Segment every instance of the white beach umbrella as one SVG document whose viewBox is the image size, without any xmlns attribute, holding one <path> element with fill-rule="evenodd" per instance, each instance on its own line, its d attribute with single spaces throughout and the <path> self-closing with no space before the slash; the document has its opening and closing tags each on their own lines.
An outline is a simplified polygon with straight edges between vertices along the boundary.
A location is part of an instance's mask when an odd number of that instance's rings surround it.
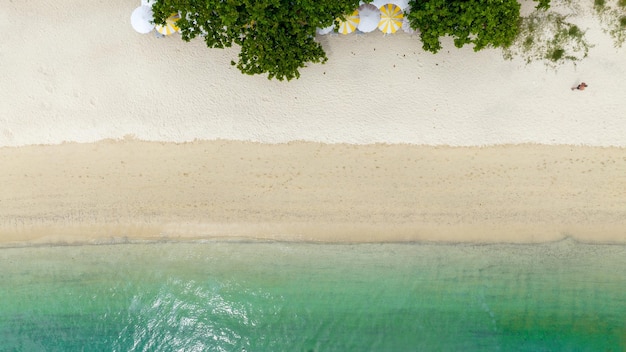
<svg viewBox="0 0 626 352">
<path fill-rule="evenodd" d="M 323 35 L 330 34 L 328 33 L 332 32 L 335 27 L 334 23 L 333 25 L 329 26 L 330 27 L 321 28 L 317 28 L 316 31 L 318 34 Z"/>
<path fill-rule="evenodd" d="M 391 4 L 387 4 L 380 8 L 381 18 L 378 27 L 383 33 L 390 34 L 394 33 L 402 27 L 403 14 L 402 10 L 398 6 Z"/>
<path fill-rule="evenodd" d="M 407 17 L 405 15 L 402 20 L 402 27 L 403 31 L 409 34 L 414 34 L 416 31 L 412 28 L 410 27 L 410 23 Z"/>
<path fill-rule="evenodd" d="M 375 5 L 369 4 L 362 4 L 358 9 L 360 21 L 357 27 L 358 30 L 365 33 L 371 32 L 377 28 L 380 20 L 380 11 Z"/>
<path fill-rule="evenodd" d="M 409 0 L 389 0 L 389 3 L 393 4 L 399 7 L 402 11 L 406 11 L 407 8 L 408 10 L 409 4 Z"/>
<path fill-rule="evenodd" d="M 145 6 L 140 6 L 133 11 L 131 15 L 131 24 L 134 30 L 139 33 L 144 34 L 148 33 L 154 29 L 155 25 L 152 23 L 153 19 L 153 13 L 151 7 Z"/>
<path fill-rule="evenodd" d="M 339 27 L 338 32 L 342 34 L 348 34 L 353 32 L 357 27 L 360 21 L 359 13 L 356 9 L 351 15 L 345 16 L 346 20 L 344 21 L 338 19 L 339 23 Z"/>
<path fill-rule="evenodd" d="M 401 10 L 405 11 L 409 6 L 409 0 L 374 0 L 374 1 L 370 3 L 380 8 L 387 4 L 392 4 L 398 6 Z"/>
<path fill-rule="evenodd" d="M 173 14 L 167 18 L 166 21 L 165 25 L 156 25 L 155 28 L 157 32 L 163 35 L 170 35 L 179 31 L 179 29 L 176 25 L 176 23 L 180 18 L 181 17 L 177 14 Z"/>
<path fill-rule="evenodd" d="M 390 2 L 390 0 L 375 0 L 370 3 L 378 8 L 379 8 Z"/>
</svg>

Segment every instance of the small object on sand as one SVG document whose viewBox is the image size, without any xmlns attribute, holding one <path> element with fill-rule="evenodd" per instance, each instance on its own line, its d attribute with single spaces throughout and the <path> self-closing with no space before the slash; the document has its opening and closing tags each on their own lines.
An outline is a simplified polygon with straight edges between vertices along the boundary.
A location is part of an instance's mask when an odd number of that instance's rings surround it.
<svg viewBox="0 0 626 352">
<path fill-rule="evenodd" d="M 584 82 L 583 82 L 581 83 L 577 86 L 576 87 L 572 87 L 571 90 L 583 90 L 587 87 L 589 86 Z"/>
</svg>

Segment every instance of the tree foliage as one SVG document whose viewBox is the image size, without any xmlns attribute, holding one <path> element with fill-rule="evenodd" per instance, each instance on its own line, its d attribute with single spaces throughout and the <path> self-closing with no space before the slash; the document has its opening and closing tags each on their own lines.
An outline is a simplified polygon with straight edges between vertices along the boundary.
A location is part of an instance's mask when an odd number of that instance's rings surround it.
<svg viewBox="0 0 626 352">
<path fill-rule="evenodd" d="M 174 0 L 156 0 L 152 7 L 155 23 L 162 23 L 173 13 L 181 13 L 181 18 L 178 22 L 183 40 L 188 41 L 197 37 L 202 37 L 209 48 L 221 48 L 230 47 L 235 44 L 241 47 L 237 62 L 231 62 L 245 74 L 268 74 L 268 78 L 285 79 L 289 80 L 300 77 L 299 69 L 305 67 L 307 63 L 323 63 L 327 61 L 327 57 L 321 45 L 315 41 L 316 28 L 323 28 L 332 25 L 336 18 L 353 11 L 358 6 L 359 0 Z"/>
<path fill-rule="evenodd" d="M 188 41 L 197 37 L 201 37 L 209 48 L 224 48 L 236 45 L 240 47 L 237 61 L 230 62 L 245 74 L 267 74 L 269 79 L 288 80 L 300 77 L 299 70 L 309 63 L 325 63 L 328 57 L 319 43 L 315 41 L 316 29 L 331 26 L 337 18 L 342 18 L 359 6 L 359 0 L 156 0 L 152 6 L 155 23 L 162 24 L 173 13 L 178 13 L 182 16 L 178 23 L 183 40 Z M 407 17 L 413 29 L 419 30 L 424 50 L 435 53 L 441 49 L 440 37 L 452 36 L 457 47 L 472 44 L 475 51 L 490 47 L 506 48 L 516 41 L 523 23 L 520 17 L 520 3 L 516 0 L 410 0 Z M 538 9 L 548 9 L 550 0 L 536 0 Z"/>
<path fill-rule="evenodd" d="M 419 30 L 424 50 L 436 53 L 441 49 L 440 36 L 453 36 L 455 46 L 460 48 L 466 44 L 473 44 L 475 52 L 487 47 L 508 47 L 514 40 L 518 33 L 520 17 L 520 5 L 517 0 L 411 0 L 409 3 L 410 11 L 407 15 L 412 28 Z M 539 0 L 538 8 L 548 8 L 549 0 Z"/>
</svg>

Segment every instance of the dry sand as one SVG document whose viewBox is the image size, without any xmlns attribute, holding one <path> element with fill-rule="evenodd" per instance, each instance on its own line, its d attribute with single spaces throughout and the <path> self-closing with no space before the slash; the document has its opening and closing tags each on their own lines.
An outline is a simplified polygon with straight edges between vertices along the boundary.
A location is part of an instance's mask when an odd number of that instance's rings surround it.
<svg viewBox="0 0 626 352">
<path fill-rule="evenodd" d="M 132 135 L 139 139 L 175 142 L 222 139 L 280 143 L 301 140 L 329 143 L 399 143 L 460 146 L 531 143 L 606 146 L 626 146 L 626 48 L 614 49 L 612 39 L 590 13 L 579 24 L 594 45 L 586 59 L 577 65 L 565 64 L 556 71 L 539 63 L 526 66 L 521 60 L 504 61 L 500 50 L 487 50 L 475 53 L 470 46 L 457 50 L 449 40 L 444 40 L 444 49 L 436 55 L 422 51 L 419 37 L 401 33 L 385 37 L 378 31 L 367 35 L 327 36 L 319 38 L 329 57 L 328 64 L 303 68 L 301 80 L 287 82 L 268 81 L 265 76 L 243 76 L 229 61 L 237 59 L 238 49 L 208 49 L 200 39 L 185 44 L 178 35 L 162 39 L 134 32 L 130 24 L 130 14 L 140 1 L 114 0 L 87 3 L 77 0 L 0 1 L 0 29 L 7 33 L 0 42 L 0 146 L 89 142 Z M 569 90 L 580 81 L 586 81 L 590 87 L 583 92 Z"/>
<path fill-rule="evenodd" d="M 343 144 L 295 143 L 275 145 L 228 141 L 199 142 L 183 144 L 132 141 L 119 142 L 106 141 L 93 144 L 70 144 L 0 149 L 0 184 L 4 185 L 0 205 L 0 242 L 4 245 L 65 242 L 114 242 L 138 239 L 240 239 L 245 238 L 300 241 L 366 242 L 370 241 L 537 242 L 557 240 L 568 236 L 581 241 L 626 243 L 626 150 L 619 148 L 600 148 L 536 145 L 458 148 L 400 145 L 375 145 L 359 146 Z"/>
<path fill-rule="evenodd" d="M 625 49 L 616 49 L 592 14 L 576 20 L 595 46 L 583 62 L 551 70 L 540 64 L 525 65 L 521 60 L 505 61 L 497 49 L 474 53 L 470 47 L 456 50 L 447 39 L 439 55 L 422 52 L 418 37 L 402 34 L 385 37 L 380 34 L 320 37 L 330 62 L 302 69 L 302 79 L 287 83 L 242 75 L 228 63 L 237 56 L 237 49 L 208 50 L 200 40 L 185 44 L 177 37 L 160 39 L 135 33 L 129 23 L 130 14 L 140 1 L 115 0 L 86 3 L 78 0 L 0 1 L 0 27 L 6 34 L 0 42 L 0 210 L 0 244 L 124 241 L 128 239 L 243 238 L 321 241 L 416 241 L 538 242 L 570 237 L 586 241 L 626 243 L 626 70 Z M 590 87 L 582 92 L 569 89 L 584 80 Z"/>
</svg>

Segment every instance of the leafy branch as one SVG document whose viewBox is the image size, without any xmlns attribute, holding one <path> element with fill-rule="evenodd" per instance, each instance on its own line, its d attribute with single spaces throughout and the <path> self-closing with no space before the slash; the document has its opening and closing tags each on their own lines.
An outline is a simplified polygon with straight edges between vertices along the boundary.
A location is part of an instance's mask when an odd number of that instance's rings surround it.
<svg viewBox="0 0 626 352">
<path fill-rule="evenodd" d="M 300 77 L 299 70 L 309 63 L 323 63 L 327 61 L 327 57 L 321 45 L 315 41 L 315 29 L 331 26 L 337 17 L 341 17 L 358 6 L 359 0 L 300 0 L 296 1 L 286 0 L 157 0 L 152 6 L 155 23 L 165 23 L 165 19 L 173 13 L 178 13 L 182 16 L 178 23 L 183 41 L 188 41 L 200 36 L 209 48 L 224 48 L 238 45 L 240 49 L 237 62 L 230 62 L 244 73 L 252 75 L 268 73 L 268 79 L 289 80 Z"/>
<path fill-rule="evenodd" d="M 407 16 L 412 28 L 419 30 L 424 50 L 436 53 L 441 49 L 440 37 L 447 36 L 452 36 L 456 47 L 461 47 L 467 44 L 473 44 L 475 51 L 490 47 L 495 48 L 500 47 L 505 48 L 511 45 L 517 36 L 518 32 L 520 15 L 520 3 L 516 0 L 413 0 L 409 1 L 410 11 Z M 537 8 L 549 8 L 549 0 L 538 0 Z"/>
</svg>

